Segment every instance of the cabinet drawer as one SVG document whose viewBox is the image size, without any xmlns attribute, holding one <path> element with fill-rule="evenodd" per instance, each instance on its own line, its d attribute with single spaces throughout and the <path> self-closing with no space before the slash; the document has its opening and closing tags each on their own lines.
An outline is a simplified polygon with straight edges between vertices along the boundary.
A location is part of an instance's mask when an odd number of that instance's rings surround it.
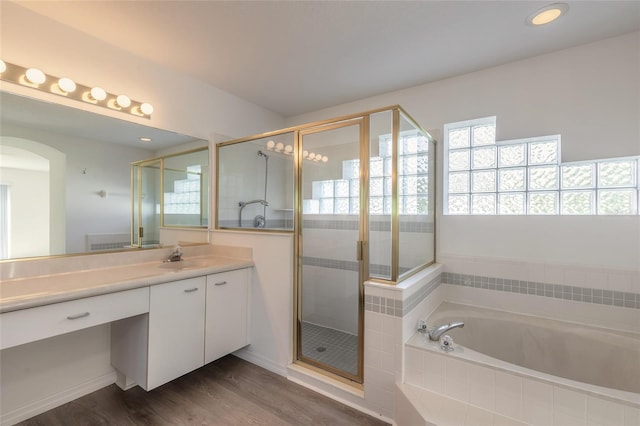
<svg viewBox="0 0 640 426">
<path fill-rule="evenodd" d="M 144 287 L 136 289 L 86 298 L 4 313 L 0 315 L 0 350 L 26 343 L 90 327 L 141 314 L 149 311 L 149 287 Z"/>
</svg>

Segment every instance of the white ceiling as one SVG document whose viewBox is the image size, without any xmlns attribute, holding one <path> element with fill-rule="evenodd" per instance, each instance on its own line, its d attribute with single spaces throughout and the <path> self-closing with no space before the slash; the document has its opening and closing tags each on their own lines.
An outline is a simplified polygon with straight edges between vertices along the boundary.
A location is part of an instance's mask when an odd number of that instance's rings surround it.
<svg viewBox="0 0 640 426">
<path fill-rule="evenodd" d="M 640 30 L 640 1 L 568 1 L 570 11 L 559 20 L 546 26 L 534 28 L 525 24 L 527 15 L 553 1 L 390 1 L 43 1 L 18 1 L 21 5 L 156 63 L 196 78 L 286 116 L 296 115 L 394 90 L 429 82 L 634 31 Z"/>
</svg>

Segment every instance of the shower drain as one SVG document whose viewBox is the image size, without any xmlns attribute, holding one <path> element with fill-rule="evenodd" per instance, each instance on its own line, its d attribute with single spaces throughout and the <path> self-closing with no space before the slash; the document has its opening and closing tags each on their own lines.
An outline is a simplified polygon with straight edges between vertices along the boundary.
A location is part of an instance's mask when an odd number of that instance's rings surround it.
<svg viewBox="0 0 640 426">
<path fill-rule="evenodd" d="M 326 348 L 321 346 L 317 347 L 316 346 L 316 351 L 319 352 L 325 352 L 326 350 Z"/>
</svg>

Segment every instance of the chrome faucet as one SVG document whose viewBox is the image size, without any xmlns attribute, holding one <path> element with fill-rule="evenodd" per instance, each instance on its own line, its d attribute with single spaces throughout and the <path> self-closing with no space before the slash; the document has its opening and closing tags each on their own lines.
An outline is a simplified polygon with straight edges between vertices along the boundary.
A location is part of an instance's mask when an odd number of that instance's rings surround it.
<svg viewBox="0 0 640 426">
<path fill-rule="evenodd" d="M 182 250 L 180 246 L 175 246 L 173 250 L 166 260 L 164 261 L 167 262 L 174 262 L 181 261 L 182 259 Z"/>
<path fill-rule="evenodd" d="M 438 341 L 443 334 L 454 328 L 460 328 L 464 327 L 464 322 L 450 322 L 450 323 L 439 326 L 433 329 L 428 331 L 428 335 L 430 340 L 434 341 Z"/>
</svg>

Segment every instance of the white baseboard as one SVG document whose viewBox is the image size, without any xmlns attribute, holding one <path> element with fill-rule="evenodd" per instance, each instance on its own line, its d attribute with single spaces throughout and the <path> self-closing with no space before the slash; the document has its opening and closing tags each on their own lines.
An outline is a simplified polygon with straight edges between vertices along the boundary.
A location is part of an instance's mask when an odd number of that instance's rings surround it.
<svg viewBox="0 0 640 426">
<path fill-rule="evenodd" d="M 278 375 L 286 377 L 287 375 L 287 367 L 278 364 L 269 359 L 265 358 L 250 351 L 245 348 L 238 350 L 232 354 L 242 359 L 266 369 Z"/>
<path fill-rule="evenodd" d="M 49 396 L 40 400 L 34 401 L 26 405 L 0 415 L 0 424 L 4 426 L 10 426 L 59 406 L 110 385 L 115 383 L 118 374 L 114 371 L 85 382 L 73 387 L 66 389 L 61 392 Z"/>
</svg>

